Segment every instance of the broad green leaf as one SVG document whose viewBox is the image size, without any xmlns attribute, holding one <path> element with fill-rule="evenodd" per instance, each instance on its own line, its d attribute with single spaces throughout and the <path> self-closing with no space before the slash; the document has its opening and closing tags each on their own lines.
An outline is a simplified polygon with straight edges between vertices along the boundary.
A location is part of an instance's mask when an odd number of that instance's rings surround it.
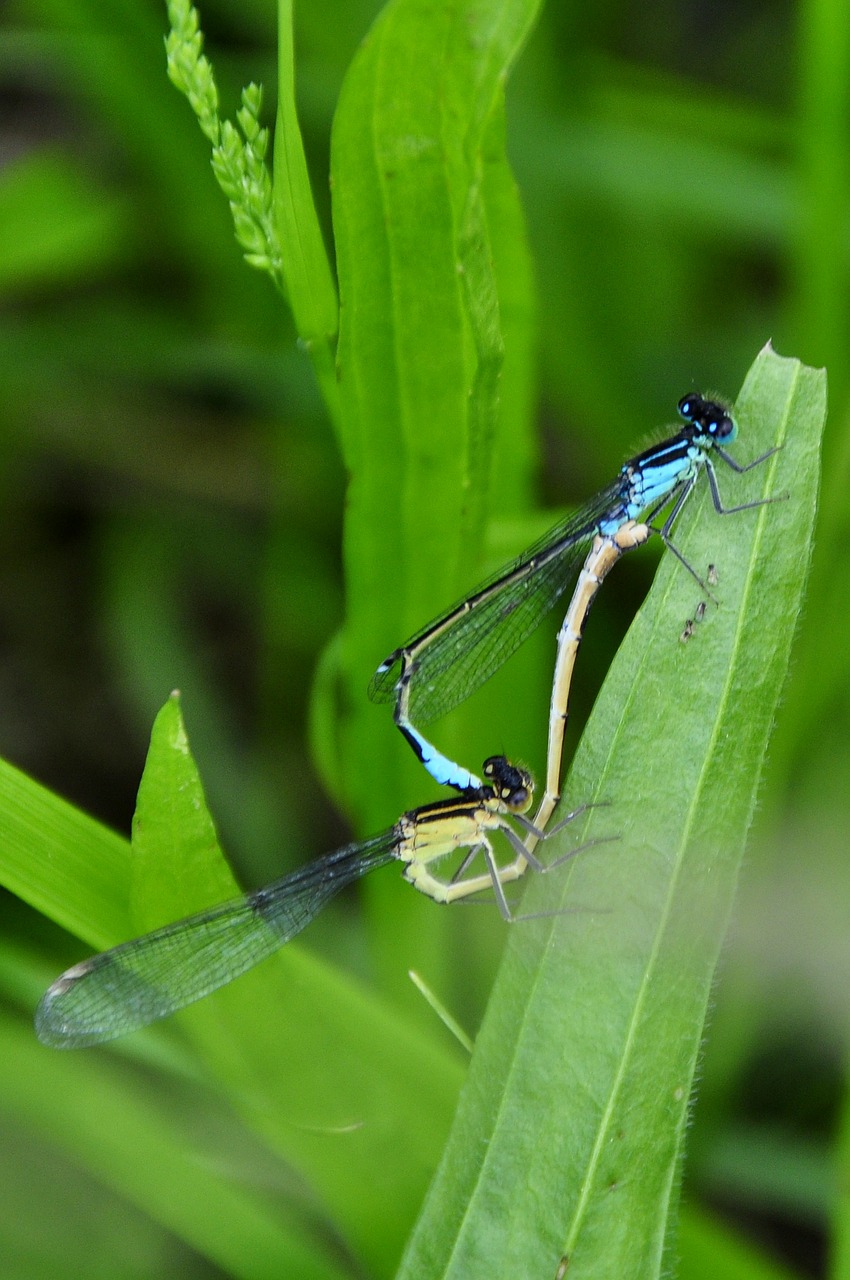
<svg viewBox="0 0 850 1280">
<path fill-rule="evenodd" d="M 387 820 L 387 796 L 401 795 L 397 780 L 402 750 L 388 751 L 387 716 L 364 705 L 368 680 L 384 654 L 482 573 L 481 555 L 495 472 L 505 493 L 522 494 L 530 458 L 527 349 L 531 314 L 530 279 L 519 207 L 502 140 L 504 81 L 537 12 L 532 0 L 456 4 L 398 0 L 385 8 L 348 71 L 334 123 L 332 158 L 334 217 L 342 307 L 338 361 L 345 459 L 351 475 L 346 514 L 345 549 L 348 596 L 346 660 L 353 706 L 346 741 L 350 791 L 357 814 Z M 378 809 L 371 780 L 351 767 L 367 750 L 382 781 L 383 804 Z M 504 370 L 503 299 L 511 329 L 513 362 Z M 520 469 L 507 484 L 499 450 L 512 450 Z M 501 421 L 503 403 L 509 408 L 510 422 Z M 506 371 L 512 381 L 500 390 Z"/>
<path fill-rule="evenodd" d="M 679 642 L 686 620 L 694 617 L 700 588 L 669 555 L 613 666 L 580 746 L 567 793 L 572 802 L 605 801 L 580 831 L 565 831 L 552 843 L 563 850 L 586 836 L 619 838 L 585 853 L 560 872 L 532 880 L 522 906 L 528 912 L 580 908 L 581 912 L 515 926 L 479 1039 L 447 1150 L 401 1269 L 402 1277 L 549 1274 L 568 1256 L 570 1280 L 659 1276 L 675 1254 L 675 1209 L 688 1108 L 714 970 L 725 930 L 802 600 L 817 498 L 819 441 L 825 415 L 825 376 L 765 349 L 752 367 L 736 405 L 742 432 L 734 454 L 744 462 L 776 444 L 781 450 L 745 477 L 723 468 L 719 480 L 726 506 L 787 492 L 787 499 L 721 519 L 712 508 L 704 484 L 677 528 L 677 546 L 699 571 L 717 565 L 719 607 L 710 606 L 688 643 Z"/>
<path fill-rule="evenodd" d="M 532 458 L 530 357 L 533 309 L 531 275 L 518 196 L 504 153 L 504 83 L 538 10 L 537 0 L 488 0 L 483 4 L 394 0 L 382 12 L 348 71 L 335 118 L 332 142 L 333 209 L 341 303 L 338 361 L 344 456 L 350 476 L 344 535 L 347 615 L 340 653 L 344 688 L 338 753 L 324 752 L 342 771 L 330 788 L 346 795 L 359 830 L 373 830 L 432 795 L 434 789 L 393 727 L 389 707 L 370 707 L 365 689 L 378 663 L 397 644 L 486 573 L 488 522 L 526 507 Z M 402 975 L 410 965 L 435 979 L 452 977 L 447 915 L 431 912 L 423 921 L 417 904 L 384 883 L 369 888 L 381 976 L 417 1013 L 424 1008 Z M 441 743 L 463 751 L 459 719 L 441 727 Z M 467 717 L 486 721 L 480 705 Z M 399 964 L 399 940 L 405 943 L 404 964 Z"/>
</svg>

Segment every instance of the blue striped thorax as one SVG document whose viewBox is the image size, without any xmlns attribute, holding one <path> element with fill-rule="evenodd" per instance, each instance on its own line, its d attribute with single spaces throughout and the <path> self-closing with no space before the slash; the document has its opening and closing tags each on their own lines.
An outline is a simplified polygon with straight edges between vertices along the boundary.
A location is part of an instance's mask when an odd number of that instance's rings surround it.
<svg viewBox="0 0 850 1280">
<path fill-rule="evenodd" d="M 599 520 L 598 531 L 605 536 L 613 536 L 626 520 L 637 519 L 643 511 L 661 501 L 685 482 L 694 478 L 712 449 L 734 441 L 737 434 L 737 423 L 723 405 L 695 394 L 681 398 L 677 409 L 686 424 L 676 435 L 647 449 L 624 464 L 620 471 L 621 485 L 617 500 Z"/>
</svg>

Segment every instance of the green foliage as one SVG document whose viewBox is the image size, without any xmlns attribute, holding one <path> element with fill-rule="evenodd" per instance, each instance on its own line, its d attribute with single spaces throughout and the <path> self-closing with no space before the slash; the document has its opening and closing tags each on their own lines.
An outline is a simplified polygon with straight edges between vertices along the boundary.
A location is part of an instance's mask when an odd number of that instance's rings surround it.
<svg viewBox="0 0 850 1280">
<path fill-rule="evenodd" d="M 379 1275 L 426 1274 L 582 1274 L 764 1277 L 814 1273 L 812 1237 L 842 1276 L 848 1251 L 847 952 L 848 701 L 847 398 L 848 11 L 834 0 L 804 4 L 793 20 L 762 6 L 587 9 L 508 0 L 277 5 L 204 3 L 207 55 L 190 5 L 170 5 L 169 63 L 205 134 L 163 76 L 163 14 L 137 0 L 18 0 L 3 62 L 13 154 L 0 185 L 3 407 L 0 524 L 0 755 L 0 803 L 2 1107 L 0 1251 L 6 1275 Z M 766 338 L 830 373 L 828 466 L 804 611 L 823 385 L 810 369 L 763 352 L 740 393 L 741 462 L 781 438 L 783 451 L 748 476 L 719 475 L 726 502 L 787 489 L 788 501 L 723 520 L 695 499 L 678 532 L 693 564 L 717 563 L 719 604 L 679 643 L 699 590 L 668 556 L 640 613 L 654 553 L 625 558 L 596 603 L 579 661 L 570 736 L 574 743 L 628 622 L 636 618 L 598 699 L 567 787 L 568 800 L 609 802 L 560 838 L 565 849 L 589 834 L 619 836 L 528 887 L 525 911 L 580 907 L 580 913 L 519 924 L 506 933 L 492 908 L 440 910 L 385 870 L 278 958 L 167 1024 L 97 1053 L 55 1054 L 34 1041 L 31 1013 L 45 986 L 86 948 L 100 948 L 233 892 L 234 880 L 258 885 L 350 838 L 327 795 L 368 835 L 434 794 L 365 683 L 385 652 L 608 480 L 688 388 L 733 390 Z M 497 749 L 541 767 L 554 621 L 434 736 L 472 766 Z M 467 1057 L 405 976 L 410 968 L 463 1030 L 482 1029 L 462 1093 Z M 748 856 L 705 1035 L 705 1013 L 746 836 Z M 272 177 L 258 81 L 276 96 Z M 130 847 L 125 838 L 147 739 L 156 716 Z M 276 279 L 276 292 L 233 251 L 233 221 L 242 251 Z M 734 1210 L 733 1225 L 705 1216 L 703 1201 Z M 305 747 L 309 720 L 324 787 Z M 698 1093 L 687 1110 L 702 1040 Z"/>
<path fill-rule="evenodd" d="M 347 75 L 335 118 L 331 153 L 335 235 L 342 307 L 338 361 L 344 456 L 352 478 L 346 508 L 344 551 L 348 595 L 342 659 L 349 713 L 340 729 L 335 790 L 344 789 L 361 830 L 381 828 L 422 794 L 421 768 L 363 695 L 377 661 L 441 606 L 475 584 L 487 564 L 487 514 L 509 516 L 526 506 L 532 455 L 529 414 L 531 281 L 518 196 L 502 146 L 504 81 L 535 12 L 535 5 L 517 3 L 474 10 L 395 4 L 385 9 Z M 449 980 L 443 920 L 420 922 L 418 905 L 378 886 L 372 892 L 393 908 L 380 916 L 378 940 L 385 971 L 400 993 L 407 967 Z M 416 938 L 407 963 L 398 969 L 398 929 Z M 517 709 L 511 737 L 523 751 L 521 714 Z M 433 70 L 427 77 L 417 72 L 423 58 Z M 458 732 L 449 742 L 464 742 L 461 717 Z"/>
<path fill-rule="evenodd" d="M 721 564 L 720 606 L 701 621 L 687 644 L 678 639 L 699 590 L 673 557 L 667 558 L 609 673 L 579 748 L 570 781 L 571 798 L 600 804 L 580 835 L 617 840 L 576 858 L 569 872 L 532 884 L 522 906 L 533 913 L 584 906 L 585 914 L 559 916 L 513 931 L 482 1029 L 448 1146 L 400 1274 L 404 1276 L 465 1276 L 475 1271 L 542 1274 L 569 1255 L 571 1277 L 661 1276 L 665 1251 L 675 1254 L 675 1204 L 688 1106 L 714 972 L 730 914 L 747 834 L 751 827 L 768 740 L 787 673 L 793 629 L 782 624 L 799 614 L 810 550 L 819 476 L 819 446 L 826 410 L 825 376 L 766 350 L 752 368 L 735 407 L 745 445 L 756 456 L 778 443 L 780 452 L 753 473 L 735 503 L 789 491 L 789 498 L 720 522 L 706 491 L 679 544 L 691 565 Z M 567 849 L 577 838 L 571 828 L 557 839 Z"/>
</svg>

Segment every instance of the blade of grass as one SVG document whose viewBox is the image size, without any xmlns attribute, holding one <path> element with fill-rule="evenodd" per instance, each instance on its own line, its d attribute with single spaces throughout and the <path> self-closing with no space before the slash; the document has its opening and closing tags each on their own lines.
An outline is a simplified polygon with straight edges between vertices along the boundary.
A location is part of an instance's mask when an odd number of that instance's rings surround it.
<svg viewBox="0 0 850 1280">
<path fill-rule="evenodd" d="M 247 1278 L 287 1274 L 333 1280 L 345 1273 L 326 1255 L 302 1224 L 287 1221 L 287 1212 L 272 1207 L 257 1190 L 239 1184 L 241 1179 L 198 1159 L 192 1129 L 204 1132 L 204 1098 L 200 1087 L 192 1104 L 184 1103 L 177 1121 L 173 1098 L 152 1093 L 143 1078 L 135 1078 L 124 1064 L 91 1054 L 59 1055 L 39 1047 L 27 1031 L 5 1019 L 2 1030 L 4 1051 L 0 1059 L 0 1089 L 5 1107 L 116 1192 L 160 1222 L 230 1275 Z"/>
<path fill-rule="evenodd" d="M 129 845 L 126 840 L 55 795 L 5 761 L 0 761 L 0 884 L 95 948 L 103 948 L 132 932 L 128 908 Z"/>
<path fill-rule="evenodd" d="M 338 392 L 332 344 L 335 340 L 338 321 L 338 302 L 329 262 L 313 199 L 296 107 L 292 0 L 278 0 L 278 101 L 274 145 L 274 200 L 287 294 L 300 338 L 310 353 L 328 413 L 336 429 L 340 429 Z"/>
<path fill-rule="evenodd" d="M 720 520 L 704 492 L 684 518 L 677 540 L 692 565 L 718 565 L 720 608 L 710 610 L 687 645 L 678 639 L 700 596 L 694 582 L 669 555 L 611 670 L 580 747 L 569 788 L 571 801 L 604 800 L 611 806 L 593 811 L 584 831 L 595 836 L 619 834 L 619 841 L 574 859 L 568 871 L 532 880 L 522 908 L 533 912 L 581 905 L 584 913 L 515 927 L 478 1043 L 448 1147 L 399 1274 L 403 1277 L 554 1273 L 562 1256 L 570 1257 L 570 1277 L 658 1276 L 675 1248 L 671 1233 L 689 1100 L 716 960 L 721 947 L 805 584 L 817 495 L 819 442 L 825 414 L 825 377 L 767 349 L 751 369 L 737 405 L 742 432 L 736 455 L 747 461 L 777 443 L 781 451 L 748 476 L 721 475 L 727 505 L 789 491 L 789 499 Z M 577 840 L 567 831 L 557 843 Z"/>
</svg>

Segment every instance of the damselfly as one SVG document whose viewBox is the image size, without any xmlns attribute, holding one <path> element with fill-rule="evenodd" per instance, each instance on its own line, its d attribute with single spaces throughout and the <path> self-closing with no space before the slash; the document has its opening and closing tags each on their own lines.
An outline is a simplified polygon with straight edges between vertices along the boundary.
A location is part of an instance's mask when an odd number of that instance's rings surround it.
<svg viewBox="0 0 850 1280">
<path fill-rule="evenodd" d="M 169 1015 L 215 991 L 269 957 L 304 929 L 336 894 L 361 877 L 394 861 L 401 861 L 405 878 L 434 901 L 450 903 L 492 887 L 503 918 L 513 919 L 503 887 L 523 873 L 527 861 L 543 872 L 575 855 L 575 848 L 546 866 L 525 851 L 514 822 L 524 833 L 541 835 L 525 815 L 534 800 L 531 775 L 498 756 L 485 762 L 483 773 L 488 781 L 477 793 L 432 804 L 405 813 L 391 828 L 368 840 L 349 845 L 287 875 L 263 889 L 176 922 L 87 959 L 64 972 L 46 992 L 36 1011 L 36 1031 L 42 1042 L 55 1047 L 82 1047 L 109 1041 Z M 452 879 L 441 880 L 431 868 L 440 860 L 463 849 L 469 851 Z M 517 857 L 500 867 L 490 838 L 500 831 Z M 475 875 L 466 874 L 473 858 L 481 854 L 487 870 Z"/>
<path fill-rule="evenodd" d="M 771 498 L 723 507 L 712 457 L 716 456 L 741 475 L 777 452 L 773 448 L 746 465 L 738 464 L 725 449 L 737 436 L 737 423 L 724 405 L 695 394 L 681 398 L 677 408 L 685 424 L 675 436 L 646 450 L 623 465 L 615 480 L 570 518 L 557 525 L 507 569 L 500 572 L 388 656 L 379 667 L 370 686 L 370 696 L 377 701 L 395 701 L 394 720 L 434 779 L 465 793 L 480 788 L 481 779 L 440 752 L 415 726 L 442 716 L 467 697 L 514 653 L 567 588 L 588 541 L 597 536 L 613 541 L 618 531 L 645 512 L 643 527 L 657 534 L 704 588 L 708 589 L 671 541 L 670 534 L 702 470 L 706 471 L 715 510 L 722 516 L 761 506 Z M 652 523 L 668 505 L 671 511 L 657 530 Z"/>
</svg>

